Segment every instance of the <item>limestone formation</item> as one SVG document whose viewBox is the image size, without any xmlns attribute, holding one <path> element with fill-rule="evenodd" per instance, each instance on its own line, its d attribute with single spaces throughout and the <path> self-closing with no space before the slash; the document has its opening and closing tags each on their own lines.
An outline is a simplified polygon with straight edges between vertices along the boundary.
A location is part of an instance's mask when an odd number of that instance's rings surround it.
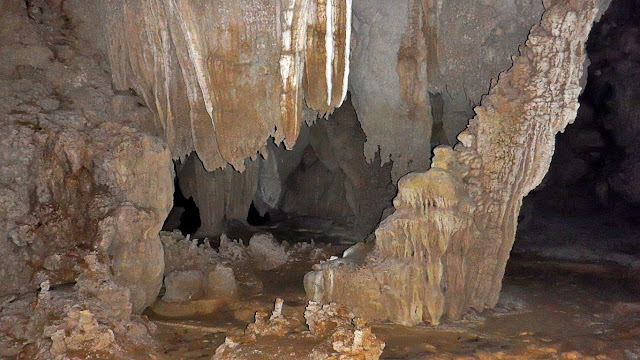
<svg viewBox="0 0 640 360">
<path fill-rule="evenodd" d="M 496 3 L 471 1 L 457 2 L 404 0 L 399 2 L 351 0 L 272 0 L 253 3 L 208 5 L 202 1 L 194 3 L 164 0 L 126 2 L 121 0 L 111 0 L 102 5 L 109 16 L 106 24 L 107 46 L 116 89 L 134 89 L 154 112 L 158 131 L 167 139 L 174 160 L 196 150 L 206 170 L 224 167 L 228 162 L 242 172 L 245 158 L 256 159 L 256 151 L 265 154 L 269 135 L 292 148 L 298 136 L 303 117 L 302 100 L 321 115 L 329 114 L 344 101 L 350 79 L 354 104 L 367 137 L 365 156 L 371 162 L 379 148 L 382 162 L 394 161 L 393 180 L 413 170 L 427 170 L 429 162 L 433 110 L 429 93 L 440 95 L 447 105 L 447 135 L 452 139 L 462 130 L 472 107 L 488 89 L 490 79 L 508 67 L 510 58 L 542 11 L 541 2 Z M 247 119 L 241 127 L 235 126 L 238 118 Z M 386 134 L 403 132 L 402 139 Z M 147 20 L 135 21 L 140 14 Z"/>
<path fill-rule="evenodd" d="M 426 321 L 437 325 L 444 315 L 456 320 L 471 308 L 481 310 L 496 305 L 506 263 L 514 240 L 518 213 L 524 196 L 541 182 L 548 168 L 553 151 L 555 135 L 576 117 L 585 57 L 584 46 L 593 22 L 608 4 L 602 1 L 560 1 L 547 4 L 541 23 L 533 28 L 511 69 L 501 74 L 480 106 L 475 109 L 477 115 L 461 135 L 454 150 L 448 147 L 436 149 L 431 169 L 427 173 L 409 174 L 399 182 L 399 191 L 394 203 L 396 212 L 380 224 L 370 251 L 361 247 L 342 259 L 323 263 L 305 277 L 305 287 L 311 300 L 327 302 L 336 301 L 349 306 L 359 315 L 370 319 L 389 320 L 405 324 L 416 324 Z"/>
<path fill-rule="evenodd" d="M 149 307 L 159 315 L 204 316 L 247 296 L 254 299 L 270 290 L 264 273 L 281 274 L 313 257 L 319 261 L 303 282 L 310 300 L 304 319 L 278 300 L 272 314 L 259 313 L 243 337 L 229 336 L 213 358 L 241 358 L 378 359 L 384 347 L 361 318 L 412 325 L 460 318 L 471 309 L 481 311 L 496 305 L 523 197 L 542 182 L 550 162 L 556 134 L 576 117 L 579 96 L 585 81 L 585 37 L 609 0 L 245 0 L 0 0 L 0 357 L 26 359 L 107 358 L 164 358 L 152 335 L 156 326 L 140 314 Z M 578 141 L 558 150 L 566 172 L 549 176 L 552 182 L 571 184 L 583 181 L 590 164 L 585 157 L 613 142 L 621 154 L 596 177 L 596 191 L 605 205 L 615 194 L 640 202 L 640 145 L 637 64 L 640 60 L 639 32 L 608 24 L 599 35 L 611 39 L 612 51 L 594 51 L 593 72 L 599 74 L 589 94 L 593 103 L 581 111 Z M 227 221 L 245 221 L 252 202 L 261 214 L 279 211 L 344 220 L 364 239 L 383 217 L 373 237 L 346 250 L 342 258 L 326 261 L 329 251 L 314 244 L 290 245 L 263 234 L 247 241 L 225 237 L 197 239 L 160 231 L 171 209 L 174 178 L 199 207 L 203 225 L 198 235 L 219 234 Z M 246 307 L 230 308 L 244 320 L 249 312 Z M 396 183 L 395 211 L 386 209 Z M 273 351 L 273 339 L 283 344 Z M 606 115 L 596 110 L 611 107 Z"/>
<path fill-rule="evenodd" d="M 247 249 L 253 261 L 258 269 L 263 270 L 271 270 L 280 266 L 287 262 L 288 257 L 283 246 L 270 234 L 257 234 L 252 236 Z"/>
<path fill-rule="evenodd" d="M 523 43 L 531 27 L 539 21 L 543 9 L 541 1 L 476 1 L 410 0 L 398 1 L 376 0 L 354 0 L 354 47 L 351 63 L 350 87 L 354 106 L 367 138 L 364 155 L 371 161 L 379 151 L 383 163 L 393 160 L 393 181 L 412 171 L 426 171 L 429 166 L 431 133 L 438 116 L 438 105 L 430 97 L 430 93 L 444 100 L 447 107 L 446 116 L 447 136 L 453 139 L 465 126 L 472 113 L 472 108 L 489 89 L 490 81 L 510 66 L 510 57 L 517 54 L 518 46 Z M 399 133 L 404 136 L 388 136 Z"/>
<path fill-rule="evenodd" d="M 73 283 L 79 274 L 75 267 L 91 250 L 98 249 L 102 259 L 109 259 L 114 279 L 130 290 L 135 312 L 140 312 L 154 300 L 160 287 L 163 268 L 161 244 L 157 234 L 171 207 L 172 181 L 170 154 L 163 142 L 145 131 L 152 114 L 138 106 L 133 95 L 113 92 L 109 79 L 96 61 L 73 51 L 64 60 L 56 58 L 59 47 L 47 47 L 41 36 L 55 39 L 64 36 L 60 23 L 54 22 L 51 28 L 40 28 L 28 18 L 23 3 L 8 0 L 0 5 L 1 20 L 0 49 L 15 50 L 9 58 L 3 57 L 0 75 L 0 125 L 4 134 L 11 134 L 0 139 L 2 174 L 0 181 L 0 203 L 4 204 L 0 216 L 0 248 L 3 255 L 0 259 L 0 294 L 23 293 L 36 290 L 41 282 L 49 280 L 52 285 Z M 45 7 L 45 15 L 59 20 L 61 8 Z M 147 258 L 145 262 L 138 262 L 139 257 Z"/>
<path fill-rule="evenodd" d="M 271 315 L 261 311 L 256 313 L 254 322 L 248 325 L 244 336 L 227 337 L 224 342 L 216 351 L 212 359 L 256 359 L 274 355 L 271 342 L 275 339 L 286 339 L 287 345 L 283 346 L 276 352 L 276 356 L 280 359 L 354 360 L 358 359 L 369 360 L 379 359 L 385 344 L 374 335 L 366 322 L 361 319 L 356 318 L 343 307 L 333 304 L 322 305 L 312 302 L 307 305 L 304 315 L 306 322 L 306 327 L 302 327 L 296 316 L 283 316 L 283 300 L 277 298 Z"/>
<path fill-rule="evenodd" d="M 249 157 L 255 159 L 258 151 L 264 153 L 269 135 L 291 148 L 297 139 L 302 121 L 302 98 L 305 93 L 307 104 L 323 114 L 332 111 L 345 99 L 349 70 L 351 0 L 312 1 L 308 0 L 272 0 L 245 2 L 225 2 L 158 0 L 110 0 L 102 5 L 108 17 L 105 26 L 109 57 L 115 87 L 120 90 L 134 89 L 153 111 L 174 159 L 181 158 L 195 150 L 206 169 L 210 171 L 231 164 L 238 170 L 244 170 L 244 160 Z"/>
</svg>

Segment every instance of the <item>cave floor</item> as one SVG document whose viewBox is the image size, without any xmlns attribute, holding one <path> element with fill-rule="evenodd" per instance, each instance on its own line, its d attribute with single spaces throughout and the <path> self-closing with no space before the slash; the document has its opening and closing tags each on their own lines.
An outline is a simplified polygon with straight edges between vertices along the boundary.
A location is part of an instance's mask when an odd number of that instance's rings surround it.
<svg viewBox="0 0 640 360">
<path fill-rule="evenodd" d="M 526 251 L 515 252 L 509 262 L 503 284 L 500 302 L 495 309 L 466 315 L 462 321 L 444 323 L 439 327 L 425 326 L 406 327 L 390 324 L 373 324 L 373 332 L 387 344 L 381 359 L 640 359 L 640 273 L 632 268 L 602 257 L 598 259 L 590 258 L 545 257 L 544 251 L 531 252 L 531 247 L 525 247 Z M 205 318 L 168 319 L 148 314 L 159 327 L 155 335 L 168 357 L 179 359 L 209 359 L 226 336 L 242 334 L 256 310 L 271 311 L 276 296 L 285 299 L 284 314 L 302 317 L 306 301 L 301 280 L 312 264 L 307 261 L 297 261 L 275 270 L 259 273 L 265 287 L 261 293 L 232 305 L 223 307 L 215 314 Z M 349 246 L 331 238 L 332 248 L 337 256 Z M 554 226 L 543 228 L 552 232 L 558 236 Z M 597 222 L 586 220 L 595 226 Z"/>
</svg>

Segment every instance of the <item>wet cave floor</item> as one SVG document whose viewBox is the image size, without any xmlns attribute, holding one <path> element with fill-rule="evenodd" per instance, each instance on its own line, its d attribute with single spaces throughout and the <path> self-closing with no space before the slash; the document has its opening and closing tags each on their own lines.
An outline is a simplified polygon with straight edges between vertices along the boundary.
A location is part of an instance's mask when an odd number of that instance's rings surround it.
<svg viewBox="0 0 640 360">
<path fill-rule="evenodd" d="M 605 259 L 566 257 L 549 258 L 539 246 L 536 252 L 525 246 L 521 251 L 514 251 L 508 264 L 499 303 L 495 309 L 466 315 L 462 321 L 444 323 L 438 327 L 426 326 L 409 327 L 379 323 L 372 326 L 374 334 L 387 343 L 381 359 L 623 359 L 627 360 L 640 359 L 640 271 L 631 266 Z M 209 359 L 227 335 L 241 335 L 257 310 L 270 311 L 277 296 L 285 300 L 283 314 L 302 317 L 306 303 L 302 279 L 313 263 L 308 260 L 288 263 L 283 267 L 270 271 L 263 271 L 259 275 L 264 284 L 263 291 L 250 298 L 242 299 L 230 306 L 223 305 L 212 315 L 203 317 L 165 319 L 148 311 L 147 315 L 159 327 L 155 335 L 168 357 L 178 359 Z M 294 232 L 286 226 L 271 230 L 281 238 L 289 233 L 289 237 L 314 238 L 320 243 L 323 239 L 319 228 L 332 224 L 324 224 L 311 229 Z M 348 237 L 340 241 L 340 229 L 332 227 L 326 240 L 332 243 L 331 250 L 338 257 L 347 247 Z M 554 237 L 560 233 L 549 220 L 545 226 L 539 227 L 535 236 L 543 236 L 545 232 Z M 583 231 L 595 230 L 600 223 L 586 218 L 582 223 Z M 530 233 L 519 233 L 520 238 L 534 236 Z M 274 341 L 274 349 L 281 345 Z M 281 344 L 290 347 L 296 344 Z M 557 221 L 558 226 L 565 222 Z"/>
</svg>

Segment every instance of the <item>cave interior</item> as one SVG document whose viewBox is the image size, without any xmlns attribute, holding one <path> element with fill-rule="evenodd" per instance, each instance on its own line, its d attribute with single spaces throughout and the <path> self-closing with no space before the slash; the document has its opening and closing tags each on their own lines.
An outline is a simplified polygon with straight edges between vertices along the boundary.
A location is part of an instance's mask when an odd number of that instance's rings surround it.
<svg viewBox="0 0 640 360">
<path fill-rule="evenodd" d="M 0 4 L 0 161 L 0 359 L 626 359 L 640 359 L 640 0 L 266 0 L 246 2 L 201 0 L 6 0 Z"/>
</svg>

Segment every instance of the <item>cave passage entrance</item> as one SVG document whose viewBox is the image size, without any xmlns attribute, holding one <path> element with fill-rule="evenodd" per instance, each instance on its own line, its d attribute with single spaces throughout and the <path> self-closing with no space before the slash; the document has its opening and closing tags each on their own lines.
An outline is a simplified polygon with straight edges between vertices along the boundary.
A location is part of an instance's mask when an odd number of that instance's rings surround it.
<svg viewBox="0 0 640 360">
<path fill-rule="evenodd" d="M 173 206 L 164 223 L 162 229 L 164 231 L 171 231 L 178 230 L 184 235 L 193 235 L 201 225 L 200 212 L 192 197 L 186 198 L 181 189 L 177 176 L 174 180 L 174 189 Z"/>
<path fill-rule="evenodd" d="M 311 125 L 303 124 L 297 141 L 292 150 L 285 150 L 283 145 L 277 146 L 271 138 L 263 155 L 254 160 L 245 160 L 245 172 L 235 171 L 231 166 L 211 172 L 206 171 L 195 153 L 176 163 L 176 189 L 174 207 L 163 229 L 169 231 L 179 229 L 183 234 L 201 238 L 217 238 L 223 233 L 234 238 L 245 238 L 258 231 L 270 232 L 291 242 L 316 240 L 320 241 L 353 243 L 364 239 L 380 221 L 384 210 L 389 207 L 396 190 L 391 180 L 391 163 L 381 166 L 379 157 L 369 164 L 365 160 L 363 148 L 366 137 L 348 96 L 344 104 L 326 118 L 305 118 Z"/>
<path fill-rule="evenodd" d="M 587 50 L 590 61 L 586 86 L 580 98 L 580 107 L 575 122 L 556 138 L 556 148 L 549 172 L 540 186 L 525 198 L 520 217 L 518 238 L 514 248 L 514 252 L 533 251 L 538 247 L 542 253 L 559 257 L 569 257 L 573 260 L 586 259 L 603 260 L 615 253 L 640 255 L 640 154 L 640 105 L 637 100 L 640 86 L 640 4 L 634 1 L 614 1 L 599 23 L 594 26 L 587 43 Z"/>
</svg>

